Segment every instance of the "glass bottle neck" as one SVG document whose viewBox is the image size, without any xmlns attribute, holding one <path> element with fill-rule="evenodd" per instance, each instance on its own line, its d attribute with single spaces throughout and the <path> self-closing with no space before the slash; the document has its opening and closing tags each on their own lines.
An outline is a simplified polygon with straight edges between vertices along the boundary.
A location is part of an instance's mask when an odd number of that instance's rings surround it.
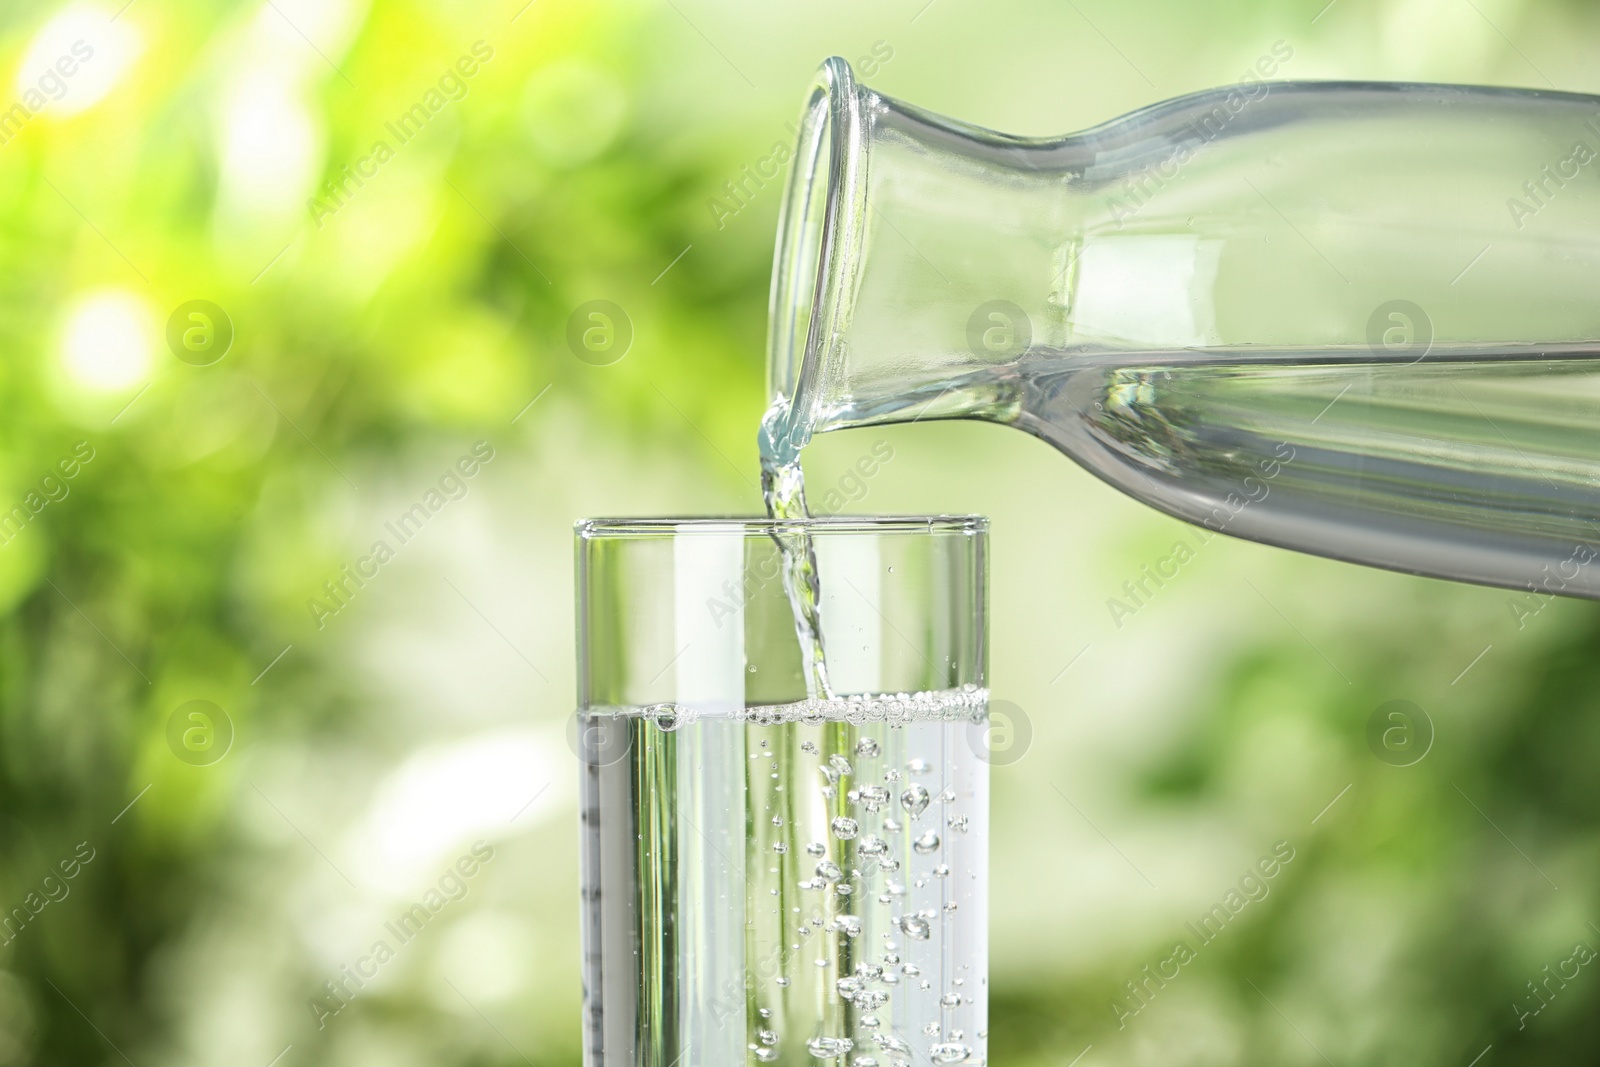
<svg viewBox="0 0 1600 1067">
<path fill-rule="evenodd" d="M 1006 402 L 993 380 L 1032 344 L 1066 338 L 1035 336 L 1065 320 L 1052 310 L 1058 295 L 1045 279 L 1068 285 L 1080 223 L 1066 211 L 1058 142 L 1010 138 L 934 116 L 857 86 L 843 61 L 828 61 L 808 102 L 779 228 L 769 329 L 769 383 L 773 406 L 763 427 L 764 449 L 791 460 L 815 431 L 926 417 L 1005 417 Z"/>
</svg>

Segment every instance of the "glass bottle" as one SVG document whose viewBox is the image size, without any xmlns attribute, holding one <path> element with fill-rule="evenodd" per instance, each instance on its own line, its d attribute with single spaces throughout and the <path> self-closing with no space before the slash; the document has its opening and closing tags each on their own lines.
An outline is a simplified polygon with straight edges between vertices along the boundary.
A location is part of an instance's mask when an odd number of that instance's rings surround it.
<svg viewBox="0 0 1600 1067">
<path fill-rule="evenodd" d="M 1416 574 L 1600 598 L 1600 307 L 1600 97 L 1555 92 L 1420 84 L 1265 82 L 1180 97 L 1062 139 L 1015 138 L 935 116 L 858 86 L 842 59 L 826 62 L 808 100 L 780 221 L 769 334 L 770 407 L 760 437 L 769 472 L 793 467 L 814 432 L 916 419 L 977 418 L 1016 427 L 1043 439 L 1116 488 L 1177 518 L 1251 540 Z"/>
</svg>

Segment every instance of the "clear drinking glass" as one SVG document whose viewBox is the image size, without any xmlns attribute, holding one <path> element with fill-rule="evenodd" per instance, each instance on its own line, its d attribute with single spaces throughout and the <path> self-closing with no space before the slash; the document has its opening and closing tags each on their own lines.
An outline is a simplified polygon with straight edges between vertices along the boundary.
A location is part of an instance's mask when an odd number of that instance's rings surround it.
<svg viewBox="0 0 1600 1067">
<path fill-rule="evenodd" d="M 577 525 L 579 695 L 574 744 L 582 763 L 586 1067 L 849 1063 L 860 1055 L 881 1065 L 986 1061 L 987 733 L 987 520 L 945 516 L 883 519 L 745 520 L 590 520 Z M 822 636 L 836 697 L 810 700 L 793 615 L 784 587 L 778 534 L 808 531 L 820 574 Z"/>
</svg>

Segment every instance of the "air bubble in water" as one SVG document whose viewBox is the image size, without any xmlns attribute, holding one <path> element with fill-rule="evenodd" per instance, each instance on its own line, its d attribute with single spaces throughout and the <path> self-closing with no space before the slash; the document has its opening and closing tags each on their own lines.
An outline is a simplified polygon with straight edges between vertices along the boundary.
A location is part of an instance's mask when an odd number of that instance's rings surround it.
<svg viewBox="0 0 1600 1067">
<path fill-rule="evenodd" d="M 835 753 L 829 756 L 829 762 L 837 774 L 841 776 L 852 776 L 854 772 L 848 760 L 841 754 Z"/>
<path fill-rule="evenodd" d="M 854 997 L 855 1006 L 864 1011 L 870 1011 L 878 1009 L 888 1002 L 889 994 L 879 990 L 863 990 Z"/>
<path fill-rule="evenodd" d="M 874 1040 L 882 1051 L 911 1055 L 913 1051 L 912 1047 L 905 1041 L 888 1034 L 874 1035 Z"/>
<path fill-rule="evenodd" d="M 858 834 L 859 826 L 856 820 L 844 816 L 834 817 L 831 823 L 831 829 L 835 837 L 841 840 L 851 840 Z"/>
<path fill-rule="evenodd" d="M 870 785 L 854 791 L 856 799 L 871 812 L 877 812 L 890 798 L 890 792 L 882 786 Z"/>
<path fill-rule="evenodd" d="M 838 882 L 842 876 L 842 870 L 831 861 L 825 860 L 816 865 L 815 873 L 819 879 L 830 882 Z"/>
<path fill-rule="evenodd" d="M 882 838 L 873 834 L 868 834 L 861 839 L 858 848 L 858 853 L 862 856 L 870 858 L 876 858 L 884 856 L 888 851 L 889 847 L 887 842 Z"/>
<path fill-rule="evenodd" d="M 850 938 L 858 937 L 862 931 L 862 922 L 859 917 L 851 915 L 839 915 L 835 921 L 835 928 Z"/>
<path fill-rule="evenodd" d="M 821 842 L 813 842 L 806 846 L 807 853 L 814 857 L 820 857 L 826 854 L 827 849 L 825 844 Z"/>
<path fill-rule="evenodd" d="M 771 1048 L 757 1048 L 753 1054 L 758 1061 L 766 1063 L 776 1062 L 779 1056 L 779 1052 L 775 1049 Z"/>
<path fill-rule="evenodd" d="M 929 829 L 913 841 L 913 850 L 919 854 L 926 855 L 934 852 L 940 847 L 940 839 L 937 833 Z"/>
<path fill-rule="evenodd" d="M 810 1054 L 817 1059 L 832 1059 L 846 1054 L 852 1049 L 854 1044 L 850 1038 L 820 1036 L 809 1039 L 806 1043 Z"/>
<path fill-rule="evenodd" d="M 758 1032 L 758 1040 L 764 1045 L 770 1046 L 776 1044 L 778 1039 L 774 1031 L 767 1029 L 763 1029 Z"/>
<path fill-rule="evenodd" d="M 901 916 L 897 921 L 897 925 L 901 931 L 913 940 L 922 941 L 930 940 L 931 928 L 927 920 L 915 915 Z"/>
<path fill-rule="evenodd" d="M 961 833 L 966 833 L 970 824 L 969 816 L 962 815 L 949 817 L 948 824 L 949 828 L 954 832 Z"/>
<path fill-rule="evenodd" d="M 880 755 L 881 747 L 875 739 L 868 737 L 863 737 L 858 740 L 854 751 L 859 758 L 875 758 Z"/>
<path fill-rule="evenodd" d="M 787 853 L 788 849 L 788 845 L 782 842 L 775 842 L 772 846 L 772 850 L 776 853 L 781 855 Z"/>
<path fill-rule="evenodd" d="M 930 794 L 926 788 L 918 784 L 914 784 L 901 793 L 900 802 L 903 807 L 914 819 L 926 810 L 930 802 Z"/>
<path fill-rule="evenodd" d="M 953 1064 L 965 1062 L 972 1055 L 972 1050 L 964 1044 L 955 1042 L 932 1045 L 929 1052 L 930 1057 L 935 1063 L 944 1064 Z"/>
<path fill-rule="evenodd" d="M 930 769 L 930 764 L 926 759 L 918 758 L 914 758 L 908 761 L 907 768 L 911 773 L 919 775 L 928 773 Z"/>
<path fill-rule="evenodd" d="M 953 1008 L 959 1006 L 961 999 L 960 995 L 955 993 L 948 993 L 941 998 L 940 1002 L 942 1006 Z"/>
<path fill-rule="evenodd" d="M 861 991 L 863 987 L 860 978 L 847 976 L 839 978 L 836 982 L 836 989 L 841 998 L 851 1002 Z"/>
</svg>

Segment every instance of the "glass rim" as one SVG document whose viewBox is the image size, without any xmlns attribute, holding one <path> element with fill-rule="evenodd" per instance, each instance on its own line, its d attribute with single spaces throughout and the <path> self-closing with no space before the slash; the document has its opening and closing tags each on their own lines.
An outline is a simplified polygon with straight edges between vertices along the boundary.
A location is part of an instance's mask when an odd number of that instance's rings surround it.
<svg viewBox="0 0 1600 1067">
<path fill-rule="evenodd" d="M 987 534 L 990 520 L 985 516 L 973 514 L 957 515 L 936 515 L 842 516 L 820 516 L 805 518 L 772 518 L 761 516 L 723 516 L 600 518 L 583 519 L 574 524 L 574 532 L 579 541 L 612 538 L 710 535 L 769 536 L 773 531 L 801 528 L 816 534 L 875 534 L 896 535 L 950 533 Z"/>
</svg>

